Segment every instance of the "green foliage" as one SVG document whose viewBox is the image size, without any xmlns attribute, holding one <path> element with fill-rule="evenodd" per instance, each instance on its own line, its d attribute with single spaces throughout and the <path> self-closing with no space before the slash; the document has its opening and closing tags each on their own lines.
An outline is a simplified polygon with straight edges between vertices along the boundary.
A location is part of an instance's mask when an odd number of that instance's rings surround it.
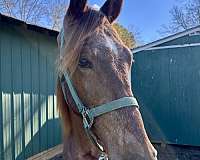
<svg viewBox="0 0 200 160">
<path fill-rule="evenodd" d="M 135 38 L 132 32 L 128 31 L 128 30 L 118 23 L 114 23 L 113 26 L 119 35 L 121 39 L 124 43 L 125 45 L 131 49 L 135 47 L 136 45 L 136 43 Z"/>
</svg>

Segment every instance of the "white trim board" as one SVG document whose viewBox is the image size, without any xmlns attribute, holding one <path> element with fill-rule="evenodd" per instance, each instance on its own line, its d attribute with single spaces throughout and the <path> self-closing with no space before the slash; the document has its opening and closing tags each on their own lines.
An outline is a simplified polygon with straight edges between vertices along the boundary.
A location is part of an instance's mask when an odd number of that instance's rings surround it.
<svg viewBox="0 0 200 160">
<path fill-rule="evenodd" d="M 195 32 L 200 32 L 200 26 L 199 26 L 192 28 L 176 34 L 174 35 L 169 36 L 167 37 L 153 42 L 137 48 L 133 49 L 132 52 L 135 53 L 139 52 L 143 50 L 146 50 L 158 45 L 168 42 L 173 40 L 184 36 L 189 35 Z"/>
<path fill-rule="evenodd" d="M 200 43 L 193 43 L 195 44 L 190 44 L 176 45 L 164 46 L 158 47 L 154 47 L 146 49 L 144 50 L 154 50 L 167 49 L 181 48 L 190 47 L 200 46 Z"/>
</svg>

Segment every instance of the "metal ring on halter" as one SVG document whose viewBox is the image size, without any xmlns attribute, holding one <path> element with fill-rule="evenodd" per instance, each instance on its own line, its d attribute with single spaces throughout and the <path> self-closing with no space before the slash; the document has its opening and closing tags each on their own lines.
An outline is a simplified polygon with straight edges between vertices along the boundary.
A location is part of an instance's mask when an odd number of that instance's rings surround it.
<svg viewBox="0 0 200 160">
<path fill-rule="evenodd" d="M 108 160 L 108 158 L 107 154 L 103 153 L 99 156 L 98 160 Z"/>
<path fill-rule="evenodd" d="M 81 113 L 81 114 L 83 118 L 84 129 L 85 128 L 90 129 L 91 128 L 93 124 L 94 118 L 89 115 L 89 109 L 86 109 L 86 107 L 84 107 Z"/>
</svg>

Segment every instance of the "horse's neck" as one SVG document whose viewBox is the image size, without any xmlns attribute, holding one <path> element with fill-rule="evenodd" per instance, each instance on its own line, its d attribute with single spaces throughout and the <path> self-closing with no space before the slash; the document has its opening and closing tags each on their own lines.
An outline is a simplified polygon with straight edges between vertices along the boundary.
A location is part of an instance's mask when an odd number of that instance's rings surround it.
<svg viewBox="0 0 200 160">
<path fill-rule="evenodd" d="M 96 150 L 96 149 L 93 144 L 92 144 L 84 131 L 83 125 L 82 123 L 82 119 L 77 115 L 71 112 L 70 114 L 72 126 L 71 132 L 69 136 L 65 138 L 64 145 L 64 151 L 63 149 L 64 158 L 68 160 L 89 160 L 86 156 L 84 159 L 83 155 L 86 155 L 91 152 L 95 152 Z"/>
</svg>

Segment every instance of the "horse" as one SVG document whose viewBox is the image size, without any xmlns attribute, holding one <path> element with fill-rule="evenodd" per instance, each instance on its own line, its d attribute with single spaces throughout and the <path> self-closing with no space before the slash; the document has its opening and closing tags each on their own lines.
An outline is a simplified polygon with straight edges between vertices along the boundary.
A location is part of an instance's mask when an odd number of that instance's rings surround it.
<svg viewBox="0 0 200 160">
<path fill-rule="evenodd" d="M 141 115 L 137 104 L 131 103 L 128 106 L 110 111 L 94 119 L 92 126 L 83 127 L 83 118 L 87 121 L 87 117 L 82 117 L 74 106 L 73 101 L 73 97 L 69 96 L 70 92 L 68 84 L 62 84 L 63 80 L 62 75 L 67 72 L 74 88 L 81 102 L 85 106 L 89 106 L 89 109 L 95 109 L 95 106 L 103 105 L 124 97 L 133 97 L 130 78 L 130 72 L 133 61 L 133 57 L 129 48 L 125 46 L 112 25 L 120 13 L 123 4 L 123 0 L 107 0 L 102 7 L 98 10 L 88 5 L 86 0 L 71 0 L 63 21 L 63 26 L 57 38 L 59 53 L 57 60 L 57 68 L 59 77 L 57 83 L 57 105 L 60 115 L 63 128 L 63 157 L 67 160 L 95 160 L 100 159 L 123 160 L 157 160 L 157 152 L 151 143 L 146 133 Z M 95 143 L 92 142 L 86 131 L 88 127 L 93 134 Z M 103 152 L 105 157 L 100 157 Z M 99 144 L 98 148 L 95 144 Z M 101 147 L 103 148 L 100 152 Z"/>
</svg>

